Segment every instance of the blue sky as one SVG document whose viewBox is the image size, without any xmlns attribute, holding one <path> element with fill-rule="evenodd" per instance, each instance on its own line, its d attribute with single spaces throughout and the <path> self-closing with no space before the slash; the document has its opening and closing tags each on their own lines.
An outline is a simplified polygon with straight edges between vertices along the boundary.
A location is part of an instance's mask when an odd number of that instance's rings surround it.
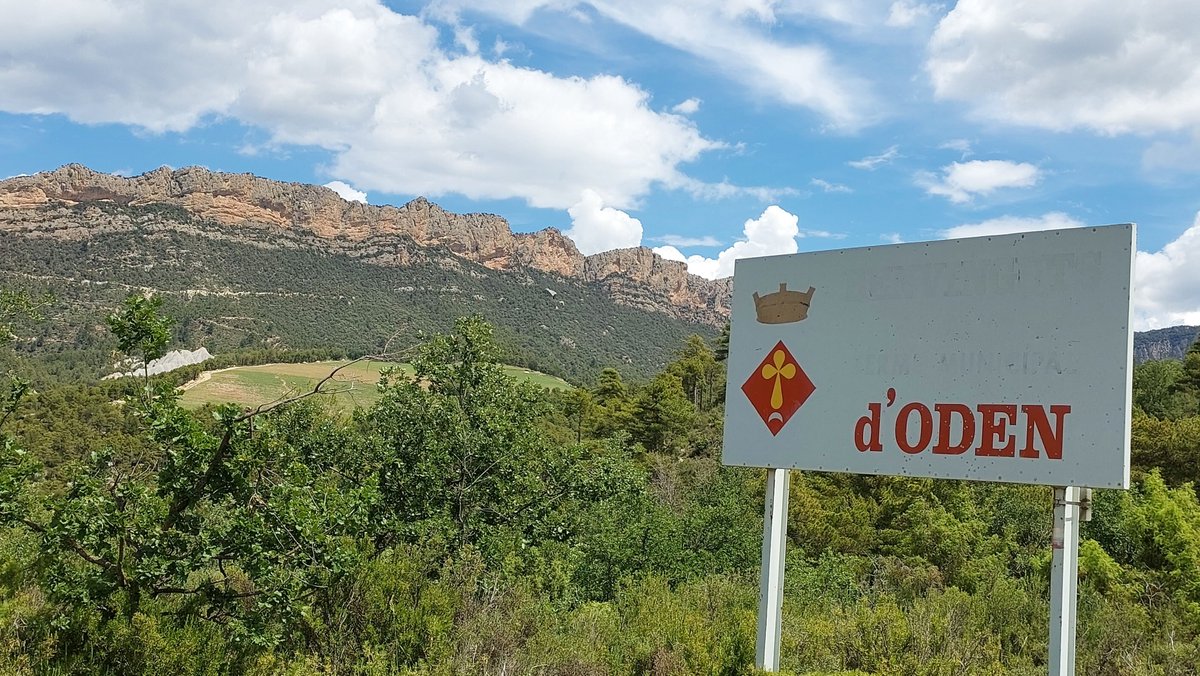
<svg viewBox="0 0 1200 676">
<path fill-rule="evenodd" d="M 641 243 L 709 278 L 729 274 L 736 257 L 1045 228 L 1130 222 L 1139 223 L 1137 329 L 1200 321 L 1200 4 L 1192 0 L 970 0 L 944 4 L 902 0 L 663 0 L 513 0 L 408 2 L 289 0 L 180 2 L 0 1 L 0 177 L 47 170 L 72 161 L 121 175 L 190 165 L 335 186 L 346 196 L 396 205 L 422 194 L 455 211 L 484 211 L 505 215 L 519 232 L 554 226 L 569 233 L 585 253 Z"/>
</svg>

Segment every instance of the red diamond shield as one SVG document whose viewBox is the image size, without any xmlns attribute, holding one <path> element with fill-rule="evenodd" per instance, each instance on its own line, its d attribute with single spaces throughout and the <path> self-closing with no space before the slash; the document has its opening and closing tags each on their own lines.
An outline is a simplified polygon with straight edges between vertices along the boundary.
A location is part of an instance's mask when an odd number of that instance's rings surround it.
<svg viewBox="0 0 1200 676">
<path fill-rule="evenodd" d="M 772 434 L 777 435 L 795 413 L 815 391 L 815 386 L 781 340 L 768 354 L 741 388 Z"/>
</svg>

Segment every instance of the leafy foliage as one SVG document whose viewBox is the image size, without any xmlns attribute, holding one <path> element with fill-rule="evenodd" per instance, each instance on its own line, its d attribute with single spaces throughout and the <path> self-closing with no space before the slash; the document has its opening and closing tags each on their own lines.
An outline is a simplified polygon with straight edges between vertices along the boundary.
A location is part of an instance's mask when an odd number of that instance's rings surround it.
<svg viewBox="0 0 1200 676">
<path fill-rule="evenodd" d="M 138 357 L 144 365 L 164 355 L 170 340 L 171 319 L 161 316 L 162 298 L 155 296 L 132 295 L 126 298 L 122 311 L 110 314 L 105 320 L 117 340 L 119 349 L 126 354 Z"/>
<path fill-rule="evenodd" d="M 459 320 L 413 352 L 414 376 L 395 371 L 383 379 L 379 403 L 348 418 L 329 414 L 309 398 L 264 411 L 217 407 L 194 414 L 179 407 L 167 378 L 153 378 L 147 396 L 115 406 L 100 388 L 55 387 L 27 396 L 0 434 L 0 668 L 11 673 L 246 674 L 752 674 L 764 474 L 719 465 L 721 363 L 702 339 L 681 340 L 674 358 L 647 382 L 626 382 L 615 369 L 599 371 L 593 387 L 552 393 L 516 382 L 503 372 L 493 328 L 476 317 Z M 791 486 L 782 654 L 790 674 L 1034 674 L 1045 672 L 1048 629 L 1050 490 L 1040 487 L 797 472 Z M 1187 365 L 1139 373 L 1134 433 L 1136 484 L 1132 491 L 1099 491 L 1080 548 L 1078 668 L 1088 674 L 1192 674 L 1200 670 L 1200 508 L 1195 489 L 1195 414 L 1146 405 L 1187 388 Z M 160 321 L 153 307 L 136 322 Z"/>
<path fill-rule="evenodd" d="M 105 205 L 109 217 L 122 220 L 120 232 L 96 233 L 85 241 L 38 240 L 0 231 L 0 284 L 24 289 L 33 278 L 59 300 L 44 310 L 48 321 L 15 346 L 39 361 L 38 377 L 66 382 L 89 381 L 111 372 L 112 339 L 104 329 L 106 313 L 128 294 L 152 293 L 162 298 L 162 311 L 175 318 L 172 343 L 192 349 L 204 346 L 217 356 L 252 350 L 337 350 L 330 358 L 396 351 L 419 344 L 433 334 L 450 332 L 458 315 L 479 314 L 492 323 L 503 361 L 584 383 L 604 367 L 620 368 L 627 376 L 648 377 L 671 360 L 671 353 L 691 332 L 709 336 L 713 330 L 615 303 L 604 288 L 528 269 L 514 272 L 493 271 L 441 249 L 421 247 L 409 240 L 367 240 L 352 254 L 329 254 L 273 231 L 254 241 L 228 241 L 228 232 L 161 205 Z M 381 267 L 361 260 L 390 256 L 410 258 L 402 267 Z M 157 226 L 165 219 L 192 226 L 194 234 Z M 64 215 L 69 222 L 87 222 L 87 211 Z"/>
</svg>

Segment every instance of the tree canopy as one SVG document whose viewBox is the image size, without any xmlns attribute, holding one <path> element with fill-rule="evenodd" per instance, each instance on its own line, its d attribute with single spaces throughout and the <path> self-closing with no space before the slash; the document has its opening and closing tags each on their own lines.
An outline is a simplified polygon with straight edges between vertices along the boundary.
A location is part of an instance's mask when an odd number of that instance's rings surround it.
<svg viewBox="0 0 1200 676">
<path fill-rule="evenodd" d="M 184 410 L 171 377 L 142 374 L 134 383 L 28 389 L 10 401 L 0 432 L 0 672 L 20 674 L 697 674 L 748 674 L 752 672 L 764 483 L 762 471 L 720 466 L 720 429 L 725 375 L 719 354 L 700 337 L 682 340 L 672 359 L 648 379 L 624 379 L 616 369 L 597 370 L 591 387 L 549 392 L 509 378 L 501 367 L 495 330 L 478 317 L 464 317 L 411 352 L 413 373 L 386 372 L 377 403 L 349 414 L 323 408 L 308 392 L 254 409 L 220 406 Z M 1051 495 L 1042 487 L 796 472 L 790 485 L 783 663 L 789 673 L 1041 674 L 1047 654 Z M 1096 492 L 1093 521 L 1084 524 L 1080 553 L 1078 668 L 1088 674 L 1188 674 L 1200 671 L 1200 463 L 1200 417 L 1191 402 L 1190 362 L 1140 365 L 1134 375 L 1134 489 Z M 113 314 L 112 328 L 125 353 L 145 360 L 161 350 L 168 321 L 154 297 L 135 296 Z"/>
</svg>

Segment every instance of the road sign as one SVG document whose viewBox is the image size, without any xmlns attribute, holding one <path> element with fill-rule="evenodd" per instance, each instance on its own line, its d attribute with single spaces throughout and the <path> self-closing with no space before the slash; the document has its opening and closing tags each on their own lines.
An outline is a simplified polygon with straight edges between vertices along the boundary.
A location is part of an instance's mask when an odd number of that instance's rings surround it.
<svg viewBox="0 0 1200 676">
<path fill-rule="evenodd" d="M 726 417 L 724 463 L 734 465 L 1096 487 L 1129 486 L 1129 419 L 1132 364 L 1130 301 L 1134 227 L 1122 225 L 841 250 L 741 260 L 735 266 Z"/>
<path fill-rule="evenodd" d="M 1016 482 L 1055 485 L 1049 674 L 1073 674 L 1079 520 L 1083 501 L 1080 486 L 1128 488 L 1132 362 L 1131 297 L 1135 226 L 1118 225 L 738 260 L 735 265 L 723 458 L 724 464 L 768 467 L 756 664 L 769 672 L 778 670 L 790 468 L 831 471 Z"/>
</svg>

